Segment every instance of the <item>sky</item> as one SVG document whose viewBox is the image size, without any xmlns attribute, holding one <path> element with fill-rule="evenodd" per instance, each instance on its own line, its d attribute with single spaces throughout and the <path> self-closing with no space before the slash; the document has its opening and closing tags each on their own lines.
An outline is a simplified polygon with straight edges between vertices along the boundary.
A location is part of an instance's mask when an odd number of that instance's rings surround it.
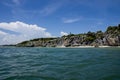
<svg viewBox="0 0 120 80">
<path fill-rule="evenodd" d="M 119 6 L 120 0 L 0 0 L 0 45 L 9 44 L 14 44 L 27 40 L 36 38 L 47 37 L 58 37 L 63 35 L 67 35 L 70 33 L 78 34 L 80 33 L 84 33 L 89 31 L 93 31 L 94 32 L 100 30 L 105 31 L 108 26 L 112 26 L 120 24 L 120 10 Z"/>
</svg>

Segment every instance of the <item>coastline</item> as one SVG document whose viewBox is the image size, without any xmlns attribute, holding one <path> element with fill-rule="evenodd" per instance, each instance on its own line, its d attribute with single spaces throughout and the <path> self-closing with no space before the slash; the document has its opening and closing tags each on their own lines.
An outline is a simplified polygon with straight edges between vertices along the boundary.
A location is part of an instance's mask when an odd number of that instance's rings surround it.
<svg viewBox="0 0 120 80">
<path fill-rule="evenodd" d="M 70 47 L 60 46 L 56 46 L 58 47 L 53 47 L 54 48 L 113 48 L 111 47 L 116 48 L 120 48 L 120 46 L 97 46 L 99 47 L 91 46 L 82 46 Z M 51 47 L 47 47 L 47 48 L 51 48 Z"/>
<path fill-rule="evenodd" d="M 84 46 L 71 46 L 67 47 L 63 45 L 62 46 L 50 47 L 45 47 L 35 46 L 38 48 L 120 48 L 120 46 L 96 46 L 98 47 L 94 46 L 86 46 L 88 45 Z M 23 46 L 19 46 L 19 47 L 14 45 L 10 46 L 12 45 L 0 45 L 0 48 L 3 48 L 8 47 L 6 48 L 10 47 L 15 48 L 16 47 L 21 48 Z M 29 47 L 25 46 L 23 47 L 30 48 L 35 48 L 33 47 Z"/>
</svg>

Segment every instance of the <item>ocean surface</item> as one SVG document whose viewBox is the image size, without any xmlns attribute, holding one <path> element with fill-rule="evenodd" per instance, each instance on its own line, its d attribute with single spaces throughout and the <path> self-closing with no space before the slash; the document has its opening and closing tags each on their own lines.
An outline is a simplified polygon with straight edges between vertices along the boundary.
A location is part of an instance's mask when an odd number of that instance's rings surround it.
<svg viewBox="0 0 120 80">
<path fill-rule="evenodd" d="M 120 48 L 19 48 L 11 47 L 7 47 L 5 48 L 0 48 L 0 80 L 120 80 Z"/>
</svg>

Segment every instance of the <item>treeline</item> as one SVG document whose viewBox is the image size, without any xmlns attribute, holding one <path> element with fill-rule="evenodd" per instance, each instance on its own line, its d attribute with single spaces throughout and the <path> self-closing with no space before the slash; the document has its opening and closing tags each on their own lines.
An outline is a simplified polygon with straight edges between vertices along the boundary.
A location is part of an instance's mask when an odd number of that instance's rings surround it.
<svg viewBox="0 0 120 80">
<path fill-rule="evenodd" d="M 68 38 L 73 36 L 77 36 L 81 37 L 85 36 L 86 37 L 85 41 L 94 41 L 96 39 L 101 39 L 105 37 L 103 36 L 106 36 L 108 34 L 112 36 L 115 36 L 120 35 L 120 24 L 117 26 L 109 26 L 105 32 L 103 32 L 100 30 L 96 32 L 92 32 L 90 31 L 86 33 L 80 34 L 72 34 L 70 31 L 70 34 L 66 36 L 65 35 L 61 37 L 68 37 Z"/>
<path fill-rule="evenodd" d="M 33 47 L 39 46 L 42 47 L 50 47 L 63 46 L 67 47 L 82 46 L 120 46 L 120 24 L 117 26 L 109 26 L 106 30 L 105 32 L 100 31 L 94 32 L 88 31 L 90 32 L 79 34 L 74 34 L 70 33 L 69 35 L 60 37 L 52 38 L 39 38 L 27 41 L 22 42 L 16 45 L 16 46 Z"/>
</svg>

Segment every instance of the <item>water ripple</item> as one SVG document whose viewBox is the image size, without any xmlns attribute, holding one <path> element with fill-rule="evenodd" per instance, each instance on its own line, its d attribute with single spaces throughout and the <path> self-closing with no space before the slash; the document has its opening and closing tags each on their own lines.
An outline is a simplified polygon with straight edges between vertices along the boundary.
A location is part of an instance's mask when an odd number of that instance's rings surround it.
<svg viewBox="0 0 120 80">
<path fill-rule="evenodd" d="M 120 54 L 120 48 L 88 48 L 84 49 L 76 48 L 0 48 L 0 80 L 119 80 L 120 78 Z"/>
</svg>

